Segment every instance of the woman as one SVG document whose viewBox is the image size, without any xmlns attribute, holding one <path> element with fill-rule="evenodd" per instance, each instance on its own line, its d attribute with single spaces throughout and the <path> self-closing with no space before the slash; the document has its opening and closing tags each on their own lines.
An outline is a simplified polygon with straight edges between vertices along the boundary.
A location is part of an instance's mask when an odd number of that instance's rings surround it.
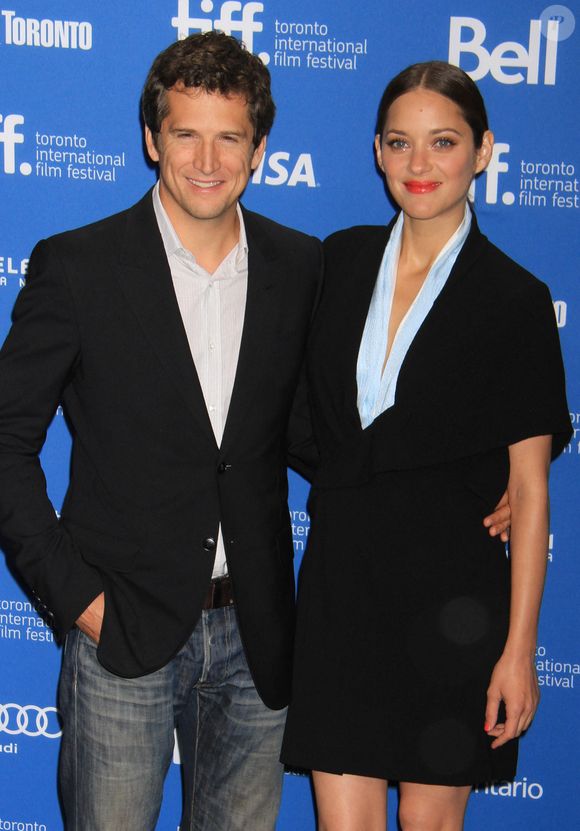
<svg viewBox="0 0 580 831">
<path fill-rule="evenodd" d="M 492 245 L 480 232 L 467 200 L 472 179 L 489 164 L 494 143 L 477 85 L 461 70 L 440 61 L 410 66 L 389 84 L 380 103 L 375 142 L 377 163 L 401 212 L 388 227 L 357 227 L 334 235 L 325 242 L 327 282 L 314 330 L 308 371 L 315 431 L 322 461 L 310 497 L 312 528 L 301 576 L 294 687 L 282 757 L 287 764 L 312 769 L 321 831 L 385 831 L 387 780 L 400 782 L 399 817 L 403 830 L 456 831 L 461 829 L 470 787 L 479 782 L 508 779 L 515 775 L 518 736 L 529 726 L 539 699 L 533 658 L 547 553 L 549 461 L 561 451 L 570 434 L 559 343 L 548 289 Z M 510 559 L 498 538 L 486 535 L 479 518 L 490 511 L 507 484 L 512 514 Z"/>
</svg>

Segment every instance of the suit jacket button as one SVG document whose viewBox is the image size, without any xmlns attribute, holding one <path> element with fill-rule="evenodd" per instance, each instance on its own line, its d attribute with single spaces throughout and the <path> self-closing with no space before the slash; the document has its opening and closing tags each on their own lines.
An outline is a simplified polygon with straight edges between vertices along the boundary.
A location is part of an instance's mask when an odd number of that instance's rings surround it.
<svg viewBox="0 0 580 831">
<path fill-rule="evenodd" d="M 203 549 L 209 552 L 214 550 L 216 546 L 216 542 L 213 538 L 207 537 L 209 538 L 204 539 L 202 543 Z"/>
<path fill-rule="evenodd" d="M 223 474 L 231 469 L 231 464 L 228 464 L 224 462 L 223 462 L 218 465 L 218 466 L 217 470 L 219 474 Z"/>
</svg>

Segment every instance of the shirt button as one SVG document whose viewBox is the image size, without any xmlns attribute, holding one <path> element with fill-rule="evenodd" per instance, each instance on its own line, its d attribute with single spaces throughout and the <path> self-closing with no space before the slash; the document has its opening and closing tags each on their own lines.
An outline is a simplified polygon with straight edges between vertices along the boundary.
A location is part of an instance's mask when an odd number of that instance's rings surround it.
<svg viewBox="0 0 580 831">
<path fill-rule="evenodd" d="M 212 342 L 210 342 L 209 345 L 209 349 L 213 351 L 215 348 L 215 344 Z"/>
<path fill-rule="evenodd" d="M 208 409 L 210 413 L 211 412 L 214 412 L 216 409 L 217 408 L 213 405 L 209 405 Z"/>
<path fill-rule="evenodd" d="M 205 539 L 204 539 L 202 543 L 202 546 L 204 550 L 209 552 L 214 550 L 216 546 L 215 540 L 213 538 L 209 537 Z"/>
</svg>

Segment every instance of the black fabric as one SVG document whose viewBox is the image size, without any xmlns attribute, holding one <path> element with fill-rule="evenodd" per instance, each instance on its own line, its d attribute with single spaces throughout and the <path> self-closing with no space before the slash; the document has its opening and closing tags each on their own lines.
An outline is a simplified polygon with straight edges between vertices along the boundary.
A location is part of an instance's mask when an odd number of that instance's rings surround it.
<svg viewBox="0 0 580 831">
<path fill-rule="evenodd" d="M 532 435 L 554 434 L 553 457 L 559 454 L 569 439 L 570 425 L 564 390 L 564 373 L 549 289 L 490 243 L 479 230 L 473 216 L 472 229 L 445 286 L 410 347 L 399 373 L 395 405 L 384 413 L 366 430 L 362 431 L 356 407 L 356 359 L 378 268 L 391 228 L 356 228 L 330 237 L 325 244 L 328 285 L 319 314 L 310 369 L 311 394 L 316 418 L 315 427 L 322 457 L 315 482 L 327 488 L 362 479 L 376 471 L 406 469 L 457 459 L 514 443 Z M 346 412 L 330 411 L 340 395 Z"/>
<path fill-rule="evenodd" d="M 310 497 L 311 533 L 301 575 L 293 692 L 282 759 L 292 766 L 435 784 L 462 785 L 512 777 L 516 771 L 517 741 L 492 752 L 483 728 L 487 684 L 507 635 L 510 583 L 509 563 L 500 540 L 491 538 L 481 523 L 506 488 L 509 474 L 508 445 L 534 435 L 553 434 L 553 454 L 557 455 L 571 436 L 562 365 L 553 308 L 547 288 L 487 241 L 477 228 L 476 219 L 446 285 L 414 339 L 401 368 L 394 405 L 362 431 L 356 405 L 356 361 L 368 307 L 389 229 L 365 227 L 338 233 L 325 242 L 326 282 L 312 340 L 308 371 L 315 430 L 322 458 Z"/>
</svg>

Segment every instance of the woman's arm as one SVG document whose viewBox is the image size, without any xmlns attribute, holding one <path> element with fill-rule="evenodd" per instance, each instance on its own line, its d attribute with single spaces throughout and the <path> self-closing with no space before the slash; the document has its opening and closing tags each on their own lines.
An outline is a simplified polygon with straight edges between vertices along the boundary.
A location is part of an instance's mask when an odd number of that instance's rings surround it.
<svg viewBox="0 0 580 831">
<path fill-rule="evenodd" d="M 510 550 L 511 576 L 510 624 L 504 651 L 494 669 L 488 689 L 485 730 L 491 736 L 495 737 L 492 748 L 499 747 L 525 730 L 531 722 L 539 700 L 539 693 L 534 664 L 538 619 L 546 569 L 549 513 L 548 478 L 551 450 L 551 436 L 538 436 L 517 443 L 509 447 L 510 471 L 508 490 L 512 521 Z M 506 724 L 497 724 L 499 703 L 503 700 L 506 708 Z"/>
</svg>

